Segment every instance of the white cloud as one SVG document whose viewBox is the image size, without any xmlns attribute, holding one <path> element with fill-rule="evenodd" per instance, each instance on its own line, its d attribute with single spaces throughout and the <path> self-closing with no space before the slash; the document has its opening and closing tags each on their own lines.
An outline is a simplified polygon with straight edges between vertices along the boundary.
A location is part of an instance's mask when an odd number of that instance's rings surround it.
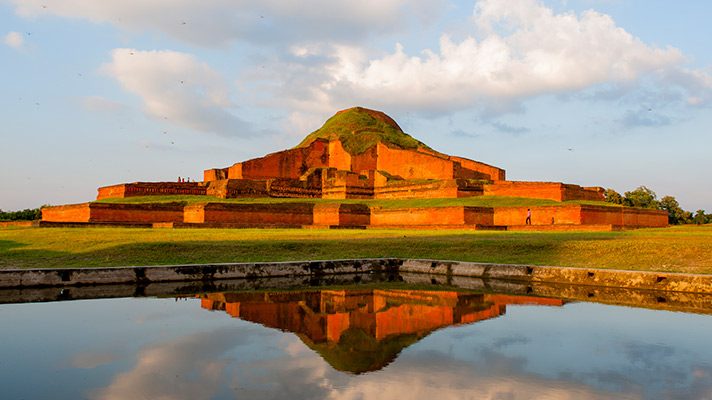
<svg viewBox="0 0 712 400">
<path fill-rule="evenodd" d="M 233 346 L 243 344 L 244 338 L 236 339 L 235 332 L 246 332 L 243 330 L 223 328 L 211 332 L 199 333 L 163 342 L 154 343 L 141 348 L 136 355 L 136 364 L 130 370 L 116 374 L 108 386 L 93 390 L 87 397 L 104 400 L 117 399 L 160 398 L 181 399 L 208 399 L 213 397 L 218 390 L 218 384 L 224 381 L 224 368 L 230 361 L 222 358 Z"/>
<path fill-rule="evenodd" d="M 141 51 L 123 48 L 112 51 L 112 61 L 103 65 L 101 69 L 103 73 L 116 79 L 125 91 L 139 95 L 144 103 L 143 111 L 150 117 L 204 132 L 210 132 L 227 135 L 244 135 L 249 133 L 246 124 L 228 111 L 235 106 L 230 99 L 228 91 L 229 85 L 225 78 L 206 64 L 197 60 L 190 54 L 172 51 Z"/>
<path fill-rule="evenodd" d="M 415 110 L 432 113 L 447 112 L 474 107 L 505 112 L 522 108 L 516 103 L 539 95 L 576 93 L 605 84 L 636 87 L 635 82 L 650 77 L 657 79 L 661 87 L 674 87 L 687 93 L 689 104 L 704 103 L 712 90 L 711 75 L 697 71 L 685 71 L 681 65 L 688 61 L 679 49 L 651 47 L 616 25 L 610 16 L 590 10 L 577 14 L 571 12 L 557 13 L 533 0 L 514 0 L 510 2 L 483 0 L 476 4 L 472 20 L 473 35 L 457 40 L 442 34 L 438 50 L 424 49 L 417 55 L 407 54 L 403 46 L 397 43 L 393 52 L 375 55 L 360 47 L 339 43 L 323 46 L 293 46 L 291 64 L 282 68 L 294 78 L 282 76 L 279 97 L 291 97 L 290 107 L 305 110 L 337 109 L 354 105 L 364 105 L 396 111 Z M 318 78 L 317 84 L 305 76 Z"/>
<path fill-rule="evenodd" d="M 247 0 L 212 0 L 208 3 L 189 0 L 134 0 L 112 1 L 78 0 L 11 0 L 15 5 L 17 14 L 28 18 L 46 14 L 86 19 L 96 23 L 109 23 L 123 30 L 135 32 L 157 30 L 184 42 L 209 46 L 220 46 L 236 40 L 260 43 L 288 42 L 292 43 L 298 40 L 321 40 L 325 38 L 351 42 L 385 32 L 392 32 L 404 29 L 412 19 L 428 24 L 433 22 L 438 14 L 435 10 L 442 0 L 344 0 L 340 1 L 322 0 L 305 0 L 297 2 L 278 0 L 251 1 Z"/>
<path fill-rule="evenodd" d="M 4 36 L 4 40 L 5 44 L 11 47 L 16 49 L 20 49 L 23 47 L 24 43 L 24 38 L 22 34 L 21 33 L 12 31 L 8 33 L 8 34 Z"/>
</svg>

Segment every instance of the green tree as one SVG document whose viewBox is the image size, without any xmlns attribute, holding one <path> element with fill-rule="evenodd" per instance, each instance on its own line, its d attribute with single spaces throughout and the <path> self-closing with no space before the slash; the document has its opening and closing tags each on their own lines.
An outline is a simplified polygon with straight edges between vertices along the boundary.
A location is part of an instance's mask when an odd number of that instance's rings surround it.
<svg viewBox="0 0 712 400">
<path fill-rule="evenodd" d="M 618 193 L 614 190 L 609 188 L 610 189 L 606 189 L 604 193 L 605 201 L 610 203 L 622 205 L 624 204 L 624 198 Z"/>
<path fill-rule="evenodd" d="M 45 204 L 42 207 L 34 209 L 25 209 L 21 211 L 8 212 L 4 212 L 0 210 L 0 220 L 10 221 L 33 220 L 37 220 L 41 219 L 41 209 L 45 207 Z"/>
<path fill-rule="evenodd" d="M 692 219 L 694 223 L 698 225 L 702 225 L 708 223 L 709 219 L 710 216 L 706 215 L 705 216 L 705 211 L 700 209 L 701 210 L 697 210 L 693 218 Z"/>
<path fill-rule="evenodd" d="M 683 214 L 682 222 L 681 223 L 685 224 L 689 224 L 693 223 L 693 213 L 688 211 L 684 211 Z"/>
<path fill-rule="evenodd" d="M 645 208 L 654 209 L 660 209 L 660 204 L 655 193 L 651 190 L 644 186 L 640 186 L 632 191 L 624 192 L 625 200 L 624 204 L 628 206 Z"/>
<path fill-rule="evenodd" d="M 662 210 L 668 212 L 669 218 L 669 224 L 679 224 L 683 223 L 684 219 L 684 211 L 679 205 L 675 197 L 671 196 L 664 196 L 659 203 Z"/>
</svg>

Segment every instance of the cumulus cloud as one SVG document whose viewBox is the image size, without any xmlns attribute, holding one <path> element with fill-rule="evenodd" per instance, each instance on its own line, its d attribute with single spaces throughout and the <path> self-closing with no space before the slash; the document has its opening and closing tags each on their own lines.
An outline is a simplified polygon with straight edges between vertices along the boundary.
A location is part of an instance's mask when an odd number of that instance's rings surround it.
<svg viewBox="0 0 712 400">
<path fill-rule="evenodd" d="M 228 95 L 229 84 L 223 76 L 205 63 L 199 61 L 189 54 L 167 50 L 161 51 L 140 51 L 133 49 L 120 48 L 112 51 L 112 61 L 103 65 L 100 71 L 117 80 L 125 91 L 139 95 L 144 103 L 144 112 L 152 118 L 183 126 L 200 131 L 229 135 L 249 135 L 249 126 L 228 111 L 235 106 Z M 95 98 L 90 104 L 98 105 Z"/>
<path fill-rule="evenodd" d="M 499 115 L 521 110 L 521 101 L 541 95 L 564 95 L 577 93 L 606 85 L 635 89 L 637 81 L 645 78 L 654 79 L 662 87 L 673 87 L 683 92 L 691 105 L 706 104 L 712 92 L 712 76 L 701 71 L 687 71 L 681 66 L 688 61 L 678 48 L 649 46 L 617 25 L 610 16 L 591 10 L 577 14 L 573 12 L 557 13 L 533 0 L 517 0 L 510 2 L 483 0 L 476 4 L 471 21 L 472 35 L 457 40 L 445 34 L 441 36 L 438 50 L 426 49 L 415 55 L 408 54 L 402 44 L 396 44 L 392 52 L 375 54 L 362 47 L 333 42 L 330 46 L 292 47 L 292 58 L 284 70 L 298 78 L 283 77 L 280 95 L 293 99 L 292 107 L 311 111 L 315 107 L 336 109 L 357 104 L 366 104 L 395 111 L 410 110 L 445 113 L 476 107 L 486 114 Z"/>
<path fill-rule="evenodd" d="M 161 398 L 182 399 L 205 399 L 212 398 L 217 390 L 218 384 L 224 381 L 223 369 L 230 361 L 221 358 L 232 347 L 246 343 L 247 339 L 238 334 L 246 332 L 238 329 L 222 328 L 211 332 L 199 333 L 145 347 L 138 352 L 136 364 L 131 370 L 117 374 L 107 387 L 95 390 L 88 396 L 93 399 Z"/>
<path fill-rule="evenodd" d="M 22 34 L 18 32 L 12 31 L 4 36 L 4 40 L 5 44 L 13 48 L 17 49 L 21 49 L 24 44 L 24 38 Z"/>
<path fill-rule="evenodd" d="M 44 0 L 11 0 L 15 5 L 17 14 L 30 17 L 46 14 L 86 19 L 96 23 L 110 23 L 123 30 L 137 32 L 157 30 L 184 42 L 208 46 L 221 46 L 237 40 L 260 43 L 288 42 L 328 39 L 351 42 L 375 35 L 404 29 L 412 19 L 429 24 L 436 18 L 439 0 L 344 0 L 336 2 L 329 0 L 306 0 L 295 2 L 276 0 L 251 1 L 247 0 L 212 0 L 208 2 L 198 2 L 190 0 L 124 0 L 119 2 L 86 0 L 55 0 L 50 3 Z"/>
</svg>

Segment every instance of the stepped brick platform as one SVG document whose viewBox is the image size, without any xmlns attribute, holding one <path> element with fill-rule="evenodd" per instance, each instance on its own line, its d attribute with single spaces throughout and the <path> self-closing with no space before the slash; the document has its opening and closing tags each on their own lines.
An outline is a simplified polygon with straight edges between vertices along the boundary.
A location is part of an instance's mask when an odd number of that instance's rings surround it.
<svg viewBox="0 0 712 400">
<path fill-rule="evenodd" d="M 552 230 L 551 226 L 562 226 L 555 229 L 608 229 L 667 226 L 667 214 L 662 211 L 636 209 L 606 205 L 602 188 L 581 186 L 556 182 L 533 182 L 507 181 L 504 169 L 462 157 L 439 153 L 402 131 L 394 120 L 382 112 L 356 107 L 339 112 L 295 147 L 224 167 L 205 170 L 203 182 L 138 182 L 99 187 L 97 197 L 102 203 L 89 203 L 43 208 L 43 222 L 89 224 L 146 224 L 177 227 L 293 227 L 443 229 L 527 229 Z M 170 195 L 196 195 L 227 199 L 240 198 L 373 199 L 410 199 L 461 198 L 477 196 L 502 196 L 552 200 L 558 202 L 575 201 L 600 202 L 600 206 L 575 204 L 523 207 L 470 207 L 378 208 L 364 204 L 316 203 L 234 203 L 208 202 L 195 204 L 148 202 L 143 204 L 109 203 L 105 199 Z M 531 214 L 531 227 L 519 227 L 525 223 L 529 210 Z"/>
<path fill-rule="evenodd" d="M 627 207 L 574 204 L 528 207 L 479 207 L 461 206 L 387 209 L 359 204 L 323 203 L 205 203 L 184 205 L 180 203 L 151 204 L 84 203 L 57 207 L 47 207 L 43 209 L 43 222 L 93 224 L 150 224 L 157 227 L 291 228 L 316 227 L 342 228 L 397 229 L 556 230 L 614 230 L 626 228 L 653 227 L 667 227 L 667 213 L 659 210 L 647 210 Z M 524 225 L 528 209 L 532 211 L 532 225 Z"/>
</svg>

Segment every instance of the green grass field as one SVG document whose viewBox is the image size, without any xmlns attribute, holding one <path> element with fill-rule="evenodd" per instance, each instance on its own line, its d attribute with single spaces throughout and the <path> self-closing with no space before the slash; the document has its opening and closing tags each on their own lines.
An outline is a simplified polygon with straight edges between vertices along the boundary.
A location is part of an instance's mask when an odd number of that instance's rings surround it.
<svg viewBox="0 0 712 400">
<path fill-rule="evenodd" d="M 196 263 L 308 260 L 355 258 L 398 257 L 559 266 L 712 274 L 712 225 L 702 226 L 686 226 L 618 232 L 494 232 L 472 231 L 363 230 L 171 229 L 93 228 L 0 228 L 0 268 L 46 268 L 157 265 Z"/>
</svg>

